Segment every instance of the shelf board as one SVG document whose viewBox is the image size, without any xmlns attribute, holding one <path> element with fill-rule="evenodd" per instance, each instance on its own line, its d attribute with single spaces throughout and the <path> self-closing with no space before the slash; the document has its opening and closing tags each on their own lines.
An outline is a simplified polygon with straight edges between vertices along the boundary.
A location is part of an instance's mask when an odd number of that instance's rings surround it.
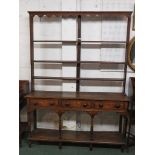
<svg viewBox="0 0 155 155">
<path fill-rule="evenodd" d="M 132 13 L 132 11 L 29 11 L 27 12 L 33 16 L 38 15 L 40 17 L 45 16 L 43 15 L 50 16 L 72 16 L 70 17 L 77 16 L 101 16 L 99 15 L 106 16 L 111 16 L 115 17 L 119 16 L 120 18 L 120 16 L 125 17 L 130 17 Z"/>
<path fill-rule="evenodd" d="M 125 62 L 121 62 L 107 61 L 80 61 L 80 63 L 94 63 L 107 64 L 125 64 Z"/>
<path fill-rule="evenodd" d="M 97 43 L 110 44 L 126 44 L 126 41 L 93 41 L 87 40 L 89 41 L 83 40 L 81 40 L 81 43 Z"/>
<path fill-rule="evenodd" d="M 64 60 L 51 60 L 53 61 L 49 60 L 35 60 L 32 62 L 41 63 L 79 63 L 76 61 L 72 61 L 66 60 L 68 61 Z"/>
<path fill-rule="evenodd" d="M 77 80 L 77 78 L 71 77 L 53 77 L 39 76 L 35 76 L 32 78 L 37 79 L 47 79 L 60 80 Z"/>
<path fill-rule="evenodd" d="M 71 40 L 33 40 L 33 42 L 47 42 L 60 43 L 77 43 L 76 39 L 75 41 Z"/>
<path fill-rule="evenodd" d="M 82 78 L 81 76 L 80 80 L 88 80 L 101 81 L 124 81 L 124 79 L 122 78 Z"/>
<path fill-rule="evenodd" d="M 92 140 L 90 140 L 90 132 L 88 131 L 76 131 L 62 130 L 62 136 L 60 140 L 59 137 L 59 132 L 58 130 L 44 129 L 34 129 L 36 130 L 32 131 L 28 139 L 32 141 L 38 141 L 55 142 L 63 142 L 80 143 L 84 143 L 101 144 L 108 144 L 117 145 L 121 145 L 125 144 L 125 139 L 122 134 L 121 134 L 117 132 L 101 132 L 103 131 L 94 132 L 94 139 Z"/>
<path fill-rule="evenodd" d="M 35 76 L 32 78 L 37 79 L 46 79 L 61 80 L 87 80 L 102 81 L 124 81 L 124 78 L 89 78 L 83 77 L 79 78 L 71 77 L 53 77 L 39 76 Z"/>
<path fill-rule="evenodd" d="M 107 64 L 125 64 L 125 62 L 119 62 L 105 61 L 76 61 L 62 60 L 51 60 L 53 61 L 47 60 L 35 60 L 32 62 L 41 63 L 77 63 L 75 64 L 80 63 L 94 63 Z"/>
<path fill-rule="evenodd" d="M 84 40 L 86 41 L 78 40 L 33 40 L 33 42 L 47 42 L 62 43 L 75 43 L 79 42 L 84 43 L 96 43 L 111 44 L 126 44 L 126 42 L 124 41 L 101 41 L 93 40 L 95 41 L 87 40 L 89 41 Z"/>
</svg>

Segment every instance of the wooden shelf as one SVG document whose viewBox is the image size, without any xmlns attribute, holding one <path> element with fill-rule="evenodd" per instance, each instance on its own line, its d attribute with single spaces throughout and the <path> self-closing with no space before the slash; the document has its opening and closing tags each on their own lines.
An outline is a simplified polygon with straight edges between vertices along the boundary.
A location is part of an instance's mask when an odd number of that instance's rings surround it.
<svg viewBox="0 0 155 155">
<path fill-rule="evenodd" d="M 81 77 L 81 78 L 67 77 L 53 77 L 39 76 L 34 76 L 34 79 L 46 79 L 61 80 L 88 80 L 103 81 L 124 81 L 124 79 L 122 78 L 87 78 Z"/>
<path fill-rule="evenodd" d="M 89 41 L 91 40 L 85 41 L 87 40 L 83 41 L 81 39 L 81 43 L 97 43 L 110 44 L 126 44 L 126 41 Z"/>
<path fill-rule="evenodd" d="M 32 62 L 41 63 L 77 63 L 75 64 L 80 63 L 92 63 L 90 64 L 94 63 L 107 64 L 125 64 L 125 62 L 119 62 L 105 61 L 77 61 L 63 60 L 35 60 Z"/>
<path fill-rule="evenodd" d="M 80 61 L 80 63 L 94 63 L 107 64 L 125 64 L 125 62 L 121 62 L 107 61 Z"/>
<path fill-rule="evenodd" d="M 77 80 L 77 78 L 71 77 L 53 77 L 39 76 L 34 76 L 34 79 L 47 79 L 60 80 Z"/>
<path fill-rule="evenodd" d="M 75 41 L 71 40 L 33 40 L 33 42 L 47 42 L 60 43 L 75 43 L 76 44 L 77 43 L 76 39 Z"/>
<path fill-rule="evenodd" d="M 33 40 L 33 42 L 47 42 L 62 43 L 75 43 L 79 42 L 84 43 L 96 43 L 111 44 L 126 44 L 126 42 L 124 41 L 101 41 L 93 40 L 95 41 L 89 40 L 85 41 L 87 40 L 82 40 L 78 39 L 80 40 Z"/>
<path fill-rule="evenodd" d="M 111 17 L 109 16 L 118 17 L 130 17 L 132 13 L 132 11 L 28 11 L 28 12 L 32 17 L 36 15 L 38 15 L 40 17 L 45 16 L 43 15 L 50 16 L 57 16 L 64 17 L 66 16 L 70 17 L 79 16 L 102 16 L 100 15 L 104 16 L 108 16 Z"/>
<path fill-rule="evenodd" d="M 120 145 L 124 145 L 125 143 L 125 138 L 123 138 L 122 134 L 121 134 L 118 132 L 102 132 L 100 131 L 94 132 L 93 140 L 90 139 L 90 132 L 88 131 L 76 131 L 62 130 L 61 140 L 59 137 L 59 132 L 58 130 L 44 129 L 37 129 L 33 131 L 32 131 L 29 137 L 29 140 L 34 141 L 39 141 L 56 142 L 62 142 L 79 143 L 86 143 L 99 144 L 103 144 Z"/>
<path fill-rule="evenodd" d="M 124 79 L 122 78 L 82 78 L 81 76 L 80 80 L 89 80 L 102 81 L 124 81 Z"/>
<path fill-rule="evenodd" d="M 51 60 L 53 61 L 49 60 L 35 60 L 32 62 L 41 63 L 79 63 L 76 61 L 72 61 L 66 60 L 68 61 L 64 60 Z"/>
</svg>

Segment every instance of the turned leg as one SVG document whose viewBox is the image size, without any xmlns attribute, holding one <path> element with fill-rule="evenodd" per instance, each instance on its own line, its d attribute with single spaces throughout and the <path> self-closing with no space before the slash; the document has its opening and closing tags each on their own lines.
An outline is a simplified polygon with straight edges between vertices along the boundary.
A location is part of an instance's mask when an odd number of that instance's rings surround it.
<svg viewBox="0 0 155 155">
<path fill-rule="evenodd" d="M 20 134 L 19 136 L 19 144 L 21 148 L 22 146 L 22 139 Z"/>
<path fill-rule="evenodd" d="M 94 115 L 91 115 L 91 123 L 90 136 L 90 140 L 93 141 L 93 123 Z M 93 144 L 91 142 L 89 149 L 90 147 L 91 152 L 93 148 Z"/>
<path fill-rule="evenodd" d="M 33 117 L 34 129 L 38 128 L 37 127 L 37 111 L 35 109 L 33 112 Z"/>
<path fill-rule="evenodd" d="M 62 135 L 62 120 L 61 119 L 62 113 L 59 113 L 59 141 L 60 139 L 59 145 L 59 149 L 63 148 L 62 147 L 62 141 L 61 143 Z"/>
<path fill-rule="evenodd" d="M 119 120 L 119 133 L 122 133 L 122 115 L 120 115 Z"/>
<path fill-rule="evenodd" d="M 129 150 L 127 143 L 126 145 L 122 145 L 121 148 L 121 152 L 124 152 L 124 149 L 128 154 Z"/>
<path fill-rule="evenodd" d="M 130 118 L 128 119 L 129 121 L 128 133 L 127 138 L 127 145 L 129 145 L 130 134 L 131 130 L 131 119 Z"/>
<path fill-rule="evenodd" d="M 124 151 L 124 147 L 128 152 L 128 139 L 127 131 L 127 127 L 129 120 L 128 116 L 124 116 L 124 120 L 123 129 L 123 135 L 124 137 L 127 141 L 126 140 L 126 145 L 123 145 L 123 149 Z"/>
<path fill-rule="evenodd" d="M 91 152 L 93 149 L 93 144 L 91 143 L 89 148 Z"/>
<path fill-rule="evenodd" d="M 62 149 L 62 142 L 59 142 L 59 149 Z"/>
<path fill-rule="evenodd" d="M 124 152 L 124 148 L 125 148 L 123 144 L 121 147 L 121 152 L 123 153 Z"/>
<path fill-rule="evenodd" d="M 31 148 L 31 144 L 32 144 L 30 140 L 28 141 L 29 147 L 30 148 Z"/>
<path fill-rule="evenodd" d="M 31 135 L 31 122 L 32 124 L 31 112 L 29 112 L 27 113 L 28 121 L 28 137 L 32 136 Z M 31 147 L 31 142 L 32 141 L 28 140 L 29 147 Z"/>
<path fill-rule="evenodd" d="M 128 121 L 126 117 L 124 117 L 123 132 L 123 136 L 126 137 L 127 127 L 127 125 Z"/>
</svg>

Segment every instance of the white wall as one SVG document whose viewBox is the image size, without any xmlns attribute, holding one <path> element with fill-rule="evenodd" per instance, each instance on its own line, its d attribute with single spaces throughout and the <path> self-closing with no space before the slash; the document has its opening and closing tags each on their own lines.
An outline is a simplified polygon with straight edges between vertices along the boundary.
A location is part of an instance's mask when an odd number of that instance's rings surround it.
<svg viewBox="0 0 155 155">
<path fill-rule="evenodd" d="M 19 67 L 19 79 L 25 79 L 30 80 L 30 69 L 29 34 L 29 22 L 28 15 L 27 11 L 45 10 L 52 11 L 57 10 L 62 11 L 60 10 L 97 11 L 132 11 L 134 7 L 134 0 L 65 0 L 51 0 L 53 1 L 45 0 L 21 0 L 20 3 L 20 32 L 19 30 L 20 38 L 19 48 L 20 54 Z M 108 21 L 108 20 L 101 22 L 101 20 L 93 20 L 93 22 L 90 22 L 83 18 L 82 29 L 82 40 L 125 40 L 126 21 Z M 42 19 L 35 17 L 35 21 L 34 25 L 35 27 L 34 38 L 39 40 L 40 39 L 62 39 L 75 40 L 76 28 L 76 24 L 75 19 L 68 19 L 54 18 L 53 22 L 47 22 L 47 19 L 42 18 Z M 36 44 L 35 47 L 35 59 L 52 59 L 63 60 L 76 59 L 76 46 L 69 46 L 64 44 L 60 45 L 56 45 L 51 48 L 51 45 L 40 45 Z M 108 49 L 96 47 L 94 48 L 88 48 L 82 47 L 82 60 L 104 60 L 113 59 L 113 61 L 123 58 L 123 49 L 110 49 L 110 53 Z M 50 64 L 42 65 L 36 64 L 35 75 L 52 76 L 69 76 L 74 77 L 76 74 L 75 66 L 67 66 L 57 65 L 51 66 Z M 68 129 L 89 130 L 89 125 L 86 123 L 89 119 L 87 115 L 83 114 L 78 114 L 78 118 L 75 113 L 65 114 L 63 123 L 64 129 L 66 125 Z M 116 130 L 117 128 L 118 119 L 113 119 L 118 117 L 117 115 L 103 114 L 103 113 L 99 115 L 99 117 L 95 118 L 95 130 Z M 103 66 L 98 65 L 95 69 L 91 70 L 85 69 L 81 70 L 81 77 L 93 77 L 95 74 L 95 77 L 123 77 L 123 72 L 119 69 L 115 73 L 113 69 L 103 69 Z M 36 89 L 40 90 L 75 91 L 76 87 L 75 83 L 57 82 L 57 86 L 56 84 L 50 81 L 43 82 L 38 80 L 36 84 Z M 38 126 L 48 128 L 53 128 L 57 127 L 57 120 L 53 120 L 55 114 L 49 112 L 39 111 L 38 122 Z M 107 86 L 102 83 L 102 88 L 98 82 L 98 87 L 90 85 L 91 86 L 84 86 L 84 82 L 81 87 L 81 91 L 106 91 L 119 92 L 122 90 L 120 86 L 115 87 Z M 126 93 L 128 94 L 129 77 L 135 75 L 128 67 L 127 82 Z M 134 32 L 131 30 L 131 39 L 134 35 Z M 38 69 L 41 67 L 47 69 Z M 42 24 L 38 24 L 43 20 Z M 49 18 L 49 21 L 53 20 Z M 51 67 L 54 68 L 52 71 Z"/>
</svg>

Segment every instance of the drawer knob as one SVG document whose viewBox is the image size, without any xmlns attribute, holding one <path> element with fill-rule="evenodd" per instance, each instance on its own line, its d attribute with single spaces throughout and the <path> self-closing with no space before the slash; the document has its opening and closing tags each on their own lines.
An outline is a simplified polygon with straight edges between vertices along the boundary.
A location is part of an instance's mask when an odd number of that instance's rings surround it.
<svg viewBox="0 0 155 155">
<path fill-rule="evenodd" d="M 99 106 L 101 109 L 103 107 L 103 103 L 100 103 Z"/>
<path fill-rule="evenodd" d="M 115 108 L 120 108 L 120 103 L 116 103 L 115 106 Z"/>
<path fill-rule="evenodd" d="M 83 107 L 87 107 L 88 105 L 89 104 L 85 103 L 84 102 Z"/>
<path fill-rule="evenodd" d="M 38 105 L 38 103 L 34 103 L 34 106 Z"/>
<path fill-rule="evenodd" d="M 71 105 L 69 103 L 65 103 L 65 106 L 68 107 Z"/>
<path fill-rule="evenodd" d="M 52 106 L 55 104 L 53 102 L 49 104 Z"/>
</svg>

